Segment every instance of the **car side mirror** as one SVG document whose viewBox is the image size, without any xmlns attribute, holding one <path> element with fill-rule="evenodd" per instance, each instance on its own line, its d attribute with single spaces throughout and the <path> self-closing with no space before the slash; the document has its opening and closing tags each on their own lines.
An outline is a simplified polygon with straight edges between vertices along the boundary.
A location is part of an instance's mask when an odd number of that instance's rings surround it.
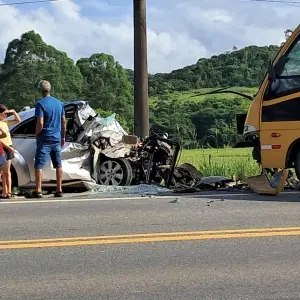
<svg viewBox="0 0 300 300">
<path fill-rule="evenodd" d="M 272 62 L 273 61 L 269 60 L 268 69 L 268 78 L 270 82 L 271 83 L 272 83 L 276 81 L 276 77 L 274 68 L 272 64 Z"/>
</svg>

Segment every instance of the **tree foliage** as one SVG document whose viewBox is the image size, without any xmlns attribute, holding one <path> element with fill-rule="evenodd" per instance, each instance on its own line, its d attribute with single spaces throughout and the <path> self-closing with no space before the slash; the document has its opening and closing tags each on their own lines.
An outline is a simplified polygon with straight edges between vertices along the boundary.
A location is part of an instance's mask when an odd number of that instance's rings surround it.
<svg viewBox="0 0 300 300">
<path fill-rule="evenodd" d="M 198 146 L 197 138 L 196 129 L 192 121 L 190 111 L 185 111 L 182 104 L 174 95 L 170 94 L 163 94 L 165 95 L 160 95 L 150 111 L 150 117 L 151 131 L 154 133 L 168 133 L 171 139 L 175 139 L 179 141 L 183 147 L 190 148 L 194 148 Z"/>
<path fill-rule="evenodd" d="M 43 79 L 50 81 L 53 87 L 53 93 L 58 97 L 64 100 L 73 99 L 80 95 L 82 86 L 82 76 L 78 67 L 75 66 L 73 60 L 69 58 L 65 53 L 57 50 L 53 47 L 46 44 L 38 34 L 31 31 L 22 35 L 21 39 L 16 39 L 9 43 L 4 62 L 1 66 L 0 71 L 0 97 L 4 103 L 8 104 L 16 109 L 29 105 L 33 106 L 38 99 L 37 86 L 39 81 Z"/>
<path fill-rule="evenodd" d="M 83 76 L 83 89 L 82 94 L 90 103 L 94 108 L 100 108 L 105 111 L 113 111 L 129 120 L 133 118 L 133 87 L 128 78 L 127 74 L 120 64 L 114 60 L 114 56 L 102 53 L 100 54 L 94 54 L 89 58 L 83 58 L 78 61 L 76 65 L 78 66 Z"/>
</svg>

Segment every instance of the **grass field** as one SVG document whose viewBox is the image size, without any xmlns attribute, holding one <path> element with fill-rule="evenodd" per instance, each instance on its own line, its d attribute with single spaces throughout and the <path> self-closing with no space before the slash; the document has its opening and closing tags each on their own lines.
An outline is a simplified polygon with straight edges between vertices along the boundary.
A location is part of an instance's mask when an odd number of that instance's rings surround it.
<svg viewBox="0 0 300 300">
<path fill-rule="evenodd" d="M 223 149 L 208 149 L 186 150 L 182 151 L 179 163 L 190 163 L 196 167 L 204 176 L 224 176 L 232 178 L 235 176 L 237 180 L 244 180 L 246 176 L 256 175 L 260 173 L 260 169 L 256 162 L 252 158 L 251 149 L 239 149 L 225 148 Z"/>
</svg>

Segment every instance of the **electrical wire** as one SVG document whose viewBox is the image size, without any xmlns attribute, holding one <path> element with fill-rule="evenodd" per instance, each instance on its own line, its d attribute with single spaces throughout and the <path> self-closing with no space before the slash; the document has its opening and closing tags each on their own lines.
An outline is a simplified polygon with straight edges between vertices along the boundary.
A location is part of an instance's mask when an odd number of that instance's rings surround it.
<svg viewBox="0 0 300 300">
<path fill-rule="evenodd" d="M 8 3 L 0 3 L 0 7 L 3 6 L 10 6 L 21 5 L 32 4 L 39 3 L 54 2 L 61 1 L 59 0 L 33 0 L 31 1 L 16 2 Z"/>
<path fill-rule="evenodd" d="M 258 2 L 267 2 L 276 3 L 291 4 L 300 4 L 300 1 L 293 1 L 287 0 L 289 1 L 279 0 L 249 0 L 247 1 Z"/>
<path fill-rule="evenodd" d="M 292 0 L 286 0 L 288 1 L 280 0 L 241 0 L 241 2 L 246 2 L 246 1 L 250 2 L 263 3 L 269 3 L 282 4 L 286 4 L 287 6 L 300 7 L 300 2 L 300 1 Z M 297 4 L 298 4 L 299 4 L 298 6 Z"/>
</svg>

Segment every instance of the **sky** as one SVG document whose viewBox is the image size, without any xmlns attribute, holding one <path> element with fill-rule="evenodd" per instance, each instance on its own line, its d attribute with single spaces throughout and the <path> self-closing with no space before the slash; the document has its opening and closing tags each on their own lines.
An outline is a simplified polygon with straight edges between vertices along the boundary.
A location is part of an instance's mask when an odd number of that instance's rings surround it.
<svg viewBox="0 0 300 300">
<path fill-rule="evenodd" d="M 294 29 L 299 23 L 300 4 L 282 3 L 245 0 L 147 0 L 147 32 L 148 54 L 148 69 L 150 73 L 166 72 L 196 63 L 199 58 L 206 57 L 232 50 L 234 45 L 239 49 L 249 45 L 257 45 L 261 46 L 273 44 L 279 45 L 284 39 L 284 30 L 288 28 Z M 20 38 L 21 34 L 30 30 L 34 30 L 40 34 L 45 42 L 65 52 L 74 60 L 102 52 L 110 54 L 126 68 L 133 68 L 133 21 L 132 0 L 62 0 L 46 4 L 34 4 L 10 6 L 0 6 L 0 61 L 3 61 L 8 43 L 13 39 Z M 0 0 L 0 3 L 11 3 L 17 0 Z M 281 1 L 292 2 L 288 0 Z"/>
</svg>

